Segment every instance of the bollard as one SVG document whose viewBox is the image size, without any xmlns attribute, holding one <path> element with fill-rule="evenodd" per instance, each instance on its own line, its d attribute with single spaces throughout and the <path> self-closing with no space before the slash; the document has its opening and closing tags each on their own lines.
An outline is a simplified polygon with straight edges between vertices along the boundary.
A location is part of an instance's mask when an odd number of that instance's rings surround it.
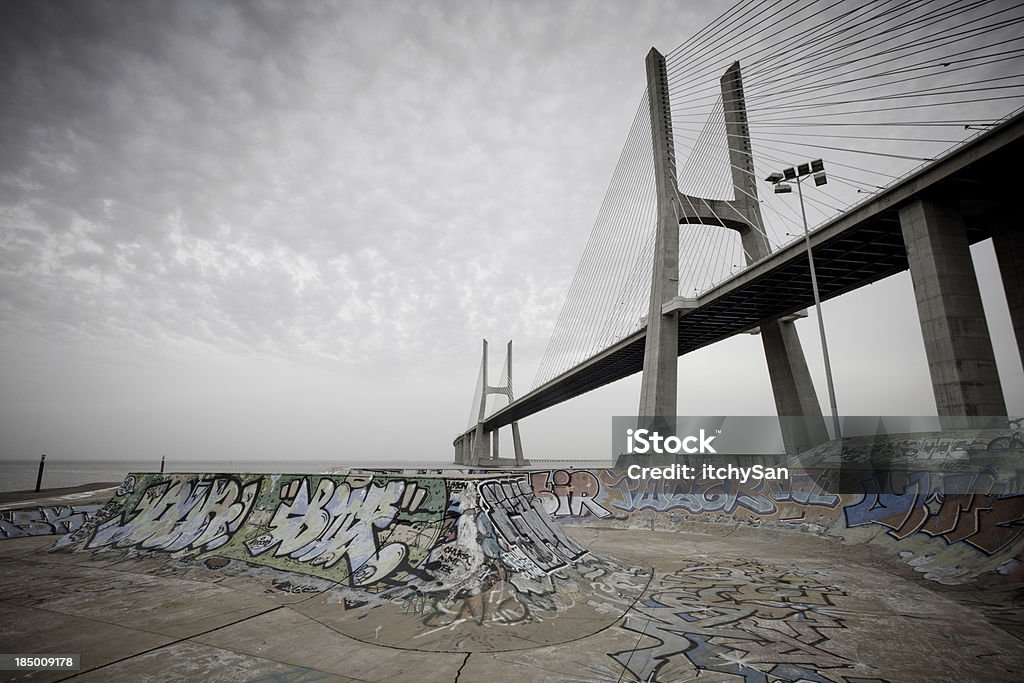
<svg viewBox="0 0 1024 683">
<path fill-rule="evenodd" d="M 40 491 L 43 474 L 46 455 L 44 453 L 41 457 L 38 470 L 35 491 L 38 492 Z"/>
<path fill-rule="evenodd" d="M 160 473 L 164 473 L 165 461 L 166 456 L 162 456 L 161 458 Z"/>
</svg>

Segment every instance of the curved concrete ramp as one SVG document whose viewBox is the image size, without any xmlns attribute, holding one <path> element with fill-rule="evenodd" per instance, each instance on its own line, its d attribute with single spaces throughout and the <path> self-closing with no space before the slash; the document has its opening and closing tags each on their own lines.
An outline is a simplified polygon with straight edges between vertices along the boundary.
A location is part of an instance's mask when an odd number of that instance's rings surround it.
<svg viewBox="0 0 1024 683">
<path fill-rule="evenodd" d="M 54 550 L 117 553 L 124 557 L 171 555 L 227 574 L 257 579 L 270 591 L 320 597 L 293 605 L 293 609 L 342 634 L 375 644 L 447 652 L 507 651 L 553 644 L 584 637 L 615 624 L 645 590 L 651 578 L 651 568 L 591 553 L 551 520 L 524 477 L 454 478 L 386 475 L 322 475 L 132 474 L 100 513 L 56 543 Z"/>
<path fill-rule="evenodd" d="M 132 475 L 102 511 L 56 544 L 61 553 L 38 557 L 27 551 L 32 537 L 7 542 L 22 555 L 0 558 L 5 617 L 43 633 L 53 633 L 52 614 L 72 620 L 65 631 L 87 638 L 101 625 L 118 652 L 88 643 L 93 668 L 82 681 L 129 678 L 189 661 L 181 676 L 202 679 L 247 667 L 285 676 L 292 672 L 338 681 L 505 680 L 598 681 L 708 681 L 852 683 L 920 681 L 1019 681 L 1024 679 L 1021 495 L 937 496 L 920 487 L 898 494 L 830 495 L 810 479 L 750 484 L 628 480 L 619 470 L 554 470 L 474 477 L 354 473 L 331 475 Z"/>
<path fill-rule="evenodd" d="M 939 473 L 914 473 L 890 484 L 888 493 L 834 494 L 825 485 L 832 473 L 829 469 L 805 470 L 784 481 L 762 479 L 741 483 L 734 480 L 705 480 L 631 479 L 623 469 L 555 470 L 530 471 L 531 487 L 553 519 L 564 523 L 665 531 L 691 530 L 698 526 L 722 535 L 744 527 L 798 531 L 834 540 L 850 547 L 865 547 L 878 562 L 911 569 L 935 584 L 1003 585 L 1024 580 L 1024 495 L 1020 494 L 1019 472 L 1003 481 L 989 474 Z M 960 494 L 948 493 L 966 477 L 972 481 L 968 489 L 981 492 Z"/>
</svg>

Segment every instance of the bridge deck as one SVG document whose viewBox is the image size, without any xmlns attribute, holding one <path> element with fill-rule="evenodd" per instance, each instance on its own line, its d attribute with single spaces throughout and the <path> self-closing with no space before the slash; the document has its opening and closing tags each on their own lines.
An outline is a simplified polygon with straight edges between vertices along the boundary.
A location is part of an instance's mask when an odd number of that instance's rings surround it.
<svg viewBox="0 0 1024 683">
<path fill-rule="evenodd" d="M 922 194 L 958 197 L 972 245 L 991 236 L 993 224 L 1002 219 L 999 209 L 1011 200 L 997 189 L 1006 185 L 1024 152 L 1024 113 L 1020 113 L 924 167 L 813 231 L 811 241 L 822 300 L 827 300 L 905 270 L 908 266 L 898 215 L 899 208 Z M 813 305 L 813 295 L 804 242 L 799 240 L 759 261 L 701 296 L 694 307 L 680 311 L 678 353 L 682 355 L 753 328 L 763 320 L 774 319 Z M 642 370 L 646 330 L 641 329 L 486 418 L 483 428 L 490 431 Z"/>
</svg>

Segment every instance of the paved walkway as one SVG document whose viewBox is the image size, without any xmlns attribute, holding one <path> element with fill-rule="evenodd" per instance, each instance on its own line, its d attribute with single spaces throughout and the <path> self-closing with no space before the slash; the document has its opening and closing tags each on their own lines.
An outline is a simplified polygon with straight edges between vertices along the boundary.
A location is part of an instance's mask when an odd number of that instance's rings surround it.
<svg viewBox="0 0 1024 683">
<path fill-rule="evenodd" d="M 1024 681 L 1024 641 L 1012 634 L 1011 612 L 1019 614 L 1019 593 L 994 595 L 967 588 L 936 589 L 911 571 L 877 562 L 869 549 L 844 546 L 807 534 L 705 527 L 683 533 L 568 527 L 569 532 L 606 564 L 563 575 L 553 599 L 522 600 L 528 585 L 504 593 L 501 581 L 478 596 L 451 594 L 450 600 L 378 604 L 316 579 L 263 568 L 237 569 L 243 563 L 152 555 L 125 560 L 115 553 L 47 553 L 54 537 L 15 538 L 0 544 L 0 650 L 10 653 L 83 653 L 81 672 L 0 672 L 0 680 L 151 681 L 178 680 L 231 681 L 834 681 L 866 683 L 870 681 Z"/>
<path fill-rule="evenodd" d="M 120 482 L 97 482 L 72 487 L 44 489 L 38 492 L 30 490 L 20 491 L 8 491 L 0 492 L 0 510 L 46 506 L 91 503 L 95 502 L 104 503 L 112 497 Z"/>
</svg>

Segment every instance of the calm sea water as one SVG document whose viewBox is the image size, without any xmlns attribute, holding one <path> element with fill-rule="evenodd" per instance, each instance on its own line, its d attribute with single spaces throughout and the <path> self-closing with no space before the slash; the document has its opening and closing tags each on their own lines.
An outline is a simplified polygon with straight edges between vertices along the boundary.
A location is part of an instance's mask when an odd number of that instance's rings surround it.
<svg viewBox="0 0 1024 683">
<path fill-rule="evenodd" d="M 179 461 L 167 460 L 165 467 L 165 472 L 258 472 L 315 473 L 343 467 L 432 468 L 452 467 L 452 463 L 415 461 L 403 462 L 320 460 L 257 461 L 228 460 L 218 461 Z M 160 468 L 160 459 L 141 461 L 108 461 L 64 460 L 48 457 L 44 469 L 42 488 L 58 488 L 96 482 L 120 482 L 128 472 L 158 472 Z M 39 461 L 0 461 L 0 491 L 34 490 Z"/>
</svg>

